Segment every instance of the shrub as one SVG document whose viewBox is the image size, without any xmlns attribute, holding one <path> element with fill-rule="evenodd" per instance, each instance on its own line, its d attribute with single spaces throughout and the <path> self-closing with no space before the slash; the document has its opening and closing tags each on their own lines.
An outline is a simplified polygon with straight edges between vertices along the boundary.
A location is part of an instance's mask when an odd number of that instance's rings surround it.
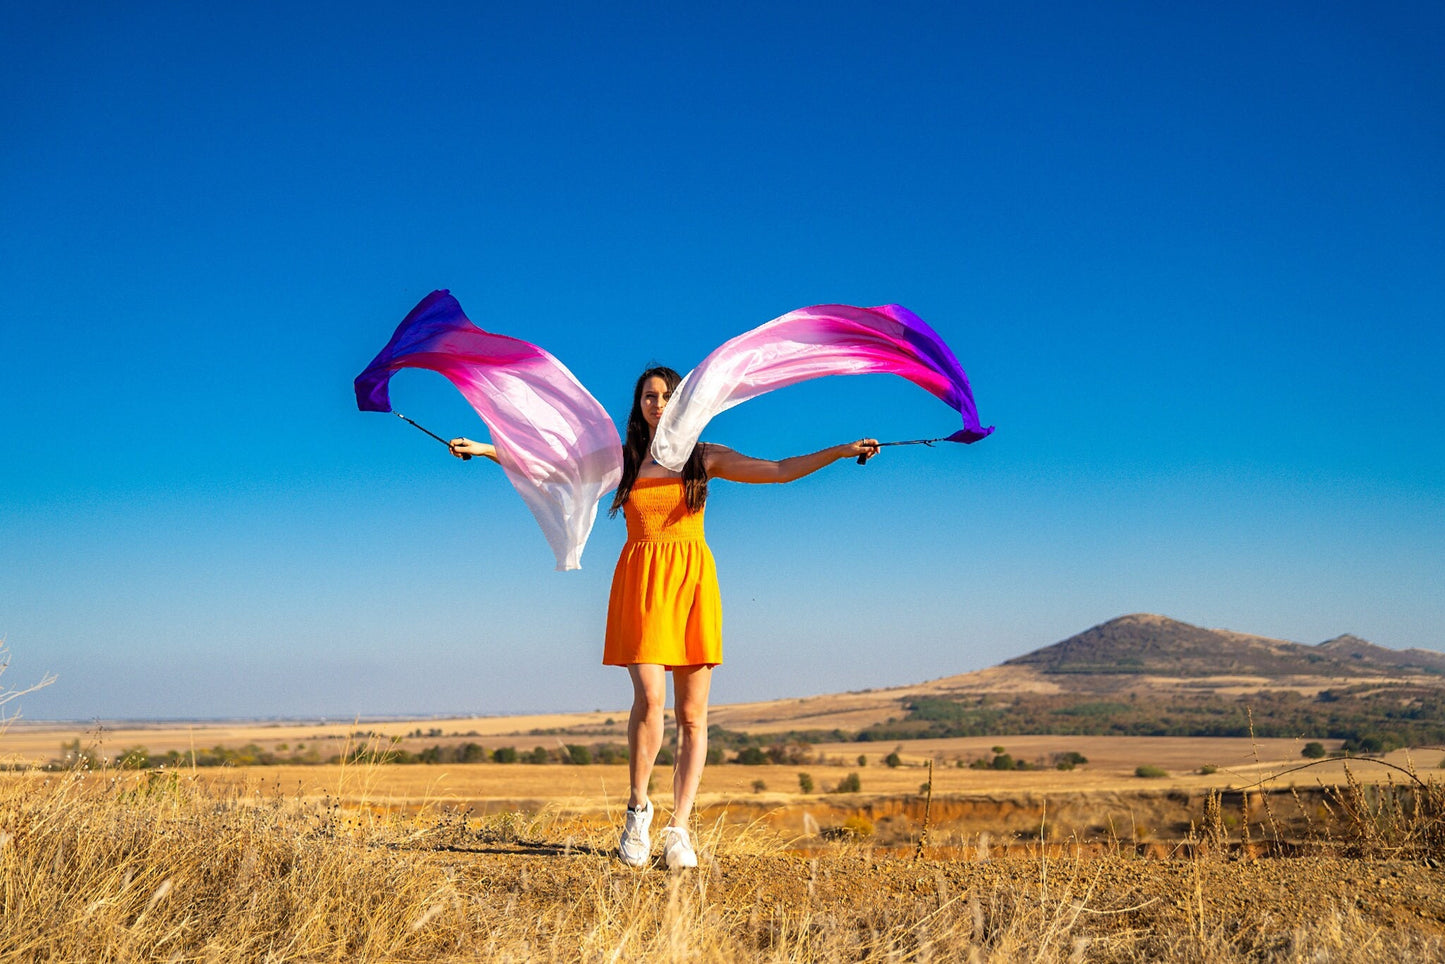
<svg viewBox="0 0 1445 964">
<path fill-rule="evenodd" d="M 549 762 L 550 756 L 546 748 L 541 746 L 537 746 L 529 753 L 524 756 L 525 762 L 536 764 L 545 764 Z"/>
<path fill-rule="evenodd" d="M 1135 771 L 1135 776 L 1143 778 L 1160 778 L 1168 776 L 1168 772 L 1160 767 L 1152 765 L 1139 765 Z"/>
<path fill-rule="evenodd" d="M 709 746 L 706 755 L 706 762 L 710 765 L 721 764 L 724 759 L 724 749 L 720 746 Z"/>
<path fill-rule="evenodd" d="M 857 758 L 857 764 L 859 767 L 863 767 L 867 765 L 867 758 L 865 754 L 860 754 Z"/>
<path fill-rule="evenodd" d="M 991 763 L 991 768 L 997 770 L 1013 770 L 1017 768 L 1017 763 L 1011 755 L 1006 753 L 998 753 L 993 759 Z"/>
<path fill-rule="evenodd" d="M 896 768 L 901 765 L 902 761 L 898 753 L 895 751 L 889 753 L 885 758 L 884 763 L 890 768 Z"/>
<path fill-rule="evenodd" d="M 566 745 L 566 762 L 576 765 L 587 765 L 592 763 L 592 755 L 588 747 L 581 745 Z"/>
<path fill-rule="evenodd" d="M 803 772 L 798 774 L 798 779 L 801 793 L 810 794 L 814 792 L 814 783 L 813 779 L 809 773 Z"/>
<path fill-rule="evenodd" d="M 758 747 L 754 746 L 745 747 L 739 751 L 735 759 L 736 763 L 744 765 L 760 765 L 768 763 L 769 759 L 766 753 Z"/>
<path fill-rule="evenodd" d="M 798 765 L 812 762 L 814 758 L 814 751 L 811 745 L 800 740 L 793 740 L 788 743 L 770 748 L 769 754 L 775 763 L 790 765 Z"/>
<path fill-rule="evenodd" d="M 492 760 L 497 763 L 516 763 L 518 759 L 518 753 L 514 747 L 509 746 L 505 747 L 500 747 L 493 751 L 492 756 Z"/>
<path fill-rule="evenodd" d="M 767 789 L 766 782 L 761 779 L 757 779 L 752 782 L 751 786 L 754 793 L 759 793 Z"/>
<path fill-rule="evenodd" d="M 1343 740 L 1342 749 L 1352 754 L 1383 754 L 1404 746 L 1404 741 L 1394 733 L 1370 733 L 1351 739 Z"/>
<path fill-rule="evenodd" d="M 838 793 L 844 793 L 859 792 L 861 789 L 861 781 L 856 773 L 850 773 L 840 781 L 831 792 Z"/>
<path fill-rule="evenodd" d="M 1204 764 L 1198 768 L 1197 773 L 1201 775 L 1210 775 L 1215 773 L 1219 768 L 1213 764 Z"/>
<path fill-rule="evenodd" d="M 1079 765 L 1087 764 L 1087 757 L 1076 751 L 1052 753 L 1051 759 L 1057 770 L 1072 770 Z"/>
<path fill-rule="evenodd" d="M 1311 759 L 1319 759 L 1325 757 L 1326 753 L 1326 749 L 1322 743 L 1318 741 L 1312 741 L 1305 744 L 1301 752 L 1303 757 Z"/>
</svg>

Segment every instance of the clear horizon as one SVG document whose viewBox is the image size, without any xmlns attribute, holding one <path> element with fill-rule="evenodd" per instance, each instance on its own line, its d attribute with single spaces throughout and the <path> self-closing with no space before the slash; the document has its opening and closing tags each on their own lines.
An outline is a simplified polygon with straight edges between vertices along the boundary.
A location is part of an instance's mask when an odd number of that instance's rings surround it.
<svg viewBox="0 0 1445 964">
<path fill-rule="evenodd" d="M 153 716 L 97 718 L 89 717 L 10 717 L 9 723 L 78 723 L 82 722 L 156 724 L 195 722 L 213 723 L 226 722 L 312 722 L 328 724 L 350 719 L 357 723 L 377 723 L 395 721 L 416 721 L 479 718 L 521 717 L 542 715 L 595 713 L 611 709 L 625 714 L 627 707 L 620 703 L 610 708 L 599 706 L 588 709 L 581 707 L 560 707 L 549 709 L 522 709 L 506 712 L 486 713 L 406 711 L 384 714 L 357 714 L 339 717 L 317 714 L 251 716 L 237 715 L 213 716 Z M 924 684 L 940 678 L 961 675 L 993 667 L 980 667 L 974 670 L 946 674 L 942 677 L 891 684 L 887 687 L 871 687 L 868 689 L 883 689 Z M 834 693 L 782 694 L 771 698 L 785 701 L 816 696 L 846 695 L 847 690 Z M 1007 661 L 1067 641 L 1071 636 L 1008 658 L 992 665 L 997 666 Z M 1402 650 L 1383 647 L 1393 652 L 1404 652 L 1414 649 L 1444 655 L 1445 651 L 1424 647 L 1415 647 Z M 1306 646 L 1321 646 L 1350 634 L 1338 634 L 1333 637 L 1313 643 L 1299 643 Z M 1165 614 L 1130 613 L 1115 617 L 1116 620 L 1138 615 L 1158 615 L 1170 618 Z M 1201 627 L 1199 628 L 1225 630 L 1227 627 Z M 1102 624 L 1098 624 L 1078 631 L 1085 632 Z M 753 700 L 740 700 L 735 702 L 757 702 Z"/>
<path fill-rule="evenodd" d="M 52 672 L 60 681 L 6 707 L 42 719 L 505 714 L 627 704 L 626 674 L 600 666 L 602 619 L 623 525 L 601 513 L 578 573 L 558 573 L 533 518 L 494 465 L 459 462 L 397 418 L 356 412 L 351 382 L 422 295 L 448 287 L 477 324 L 548 348 L 620 419 L 637 372 L 654 360 L 686 372 L 723 340 L 797 307 L 828 302 L 907 305 L 942 335 L 963 362 L 991 437 L 973 445 L 889 450 L 865 467 L 841 463 L 786 487 L 714 485 L 707 515 L 723 593 L 726 650 L 716 704 L 906 684 L 987 667 L 1132 611 L 1311 644 L 1349 633 L 1390 649 L 1445 648 L 1445 381 L 1445 8 L 1430 3 L 1172 6 L 801 4 L 667 12 L 643 5 L 558 11 L 426 3 L 404 11 L 365 6 L 71 9 L 16 5 L 0 14 L 7 150 L 0 152 L 0 308 L 9 360 L 0 464 L 0 639 L 13 655 L 0 687 L 23 687 Z M 705 438 L 777 459 L 863 436 L 918 439 L 957 428 L 952 411 L 899 378 L 829 378 L 752 400 L 714 420 Z M 392 383 L 393 406 L 439 434 L 485 437 L 485 426 L 440 377 L 405 371 Z"/>
</svg>

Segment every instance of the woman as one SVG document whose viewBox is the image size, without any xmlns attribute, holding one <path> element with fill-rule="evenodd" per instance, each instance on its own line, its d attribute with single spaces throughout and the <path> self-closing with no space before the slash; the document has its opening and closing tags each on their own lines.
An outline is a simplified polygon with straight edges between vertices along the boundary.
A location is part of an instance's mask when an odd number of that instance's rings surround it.
<svg viewBox="0 0 1445 964">
<path fill-rule="evenodd" d="M 677 742 L 673 780 L 673 812 L 662 832 L 664 857 L 669 869 L 694 868 L 698 861 L 686 829 L 707 757 L 707 708 L 712 669 L 722 662 L 720 598 L 712 556 L 704 540 L 703 519 L 709 479 L 751 483 L 788 483 L 843 458 L 870 458 L 880 450 L 872 438 L 778 461 L 751 458 L 720 445 L 699 443 L 680 473 L 657 464 L 650 455 L 652 437 L 680 376 L 670 368 L 656 367 L 643 372 L 636 384 L 624 442 L 623 471 L 609 514 L 624 510 L 628 533 L 614 573 L 609 603 L 603 663 L 627 666 L 635 693 L 628 724 L 630 794 L 618 854 L 627 865 L 644 866 L 650 858 L 653 807 L 646 791 L 663 738 L 667 671 L 673 674 Z M 451 444 L 453 454 L 496 457 L 492 446 L 455 438 Z"/>
</svg>

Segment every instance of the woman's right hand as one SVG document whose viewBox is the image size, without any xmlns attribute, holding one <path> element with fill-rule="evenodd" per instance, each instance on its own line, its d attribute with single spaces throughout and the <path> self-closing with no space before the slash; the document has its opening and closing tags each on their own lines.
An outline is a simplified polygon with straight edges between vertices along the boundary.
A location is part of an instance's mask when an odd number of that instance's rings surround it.
<svg viewBox="0 0 1445 964">
<path fill-rule="evenodd" d="M 864 438 L 852 443 L 848 443 L 842 446 L 844 453 L 843 457 L 856 457 L 858 465 L 864 464 L 870 459 L 878 455 L 881 451 L 878 441 L 873 438 Z"/>
<path fill-rule="evenodd" d="M 452 455 L 459 458 L 468 459 L 474 456 L 482 456 L 497 462 L 495 445 L 475 441 L 462 437 L 450 439 L 448 444 Z"/>
</svg>

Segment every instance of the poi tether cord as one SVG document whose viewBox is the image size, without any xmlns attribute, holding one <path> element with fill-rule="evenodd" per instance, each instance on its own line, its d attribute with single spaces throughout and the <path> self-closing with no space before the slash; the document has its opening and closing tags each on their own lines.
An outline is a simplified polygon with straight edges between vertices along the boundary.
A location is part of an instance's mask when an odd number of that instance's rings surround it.
<svg viewBox="0 0 1445 964">
<path fill-rule="evenodd" d="M 427 429 L 408 417 L 398 412 L 392 412 L 398 417 L 402 419 L 427 435 L 447 446 L 450 451 L 451 448 L 450 442 L 433 432 Z M 464 460 L 469 460 L 472 456 L 468 454 L 462 454 L 460 457 Z"/>
<path fill-rule="evenodd" d="M 947 437 L 940 437 L 940 438 L 882 442 L 876 443 L 877 447 L 909 445 L 921 444 L 931 447 L 935 442 L 948 441 Z M 862 465 L 866 464 L 868 456 L 860 455 L 857 459 L 857 464 Z"/>
</svg>

